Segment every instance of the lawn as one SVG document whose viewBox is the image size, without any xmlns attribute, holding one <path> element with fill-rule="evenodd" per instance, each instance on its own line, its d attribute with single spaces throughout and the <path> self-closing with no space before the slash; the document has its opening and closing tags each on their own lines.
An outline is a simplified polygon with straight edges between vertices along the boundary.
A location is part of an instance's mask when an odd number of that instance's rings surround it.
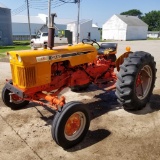
<svg viewBox="0 0 160 160">
<path fill-rule="evenodd" d="M 25 50 L 30 49 L 30 42 L 28 41 L 14 41 L 12 46 L 0 46 L 0 57 L 3 57 L 7 54 L 5 53 L 9 51 L 20 50 Z"/>
</svg>

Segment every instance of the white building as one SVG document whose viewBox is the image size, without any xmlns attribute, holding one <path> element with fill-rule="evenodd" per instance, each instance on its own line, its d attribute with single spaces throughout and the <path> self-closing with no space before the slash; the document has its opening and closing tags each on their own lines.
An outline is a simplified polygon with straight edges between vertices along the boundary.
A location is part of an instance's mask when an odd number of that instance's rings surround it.
<svg viewBox="0 0 160 160">
<path fill-rule="evenodd" d="M 12 26 L 13 36 L 13 40 L 29 40 L 29 30 L 28 21 L 28 17 L 23 15 L 15 15 L 17 16 L 12 16 Z M 98 42 L 100 39 L 100 32 L 98 31 L 98 27 L 95 25 L 92 26 L 92 20 L 81 20 L 80 23 L 80 34 L 79 32 L 80 37 L 80 41 L 84 38 L 88 38 L 88 34 L 90 31 L 91 39 L 96 39 Z M 43 14 L 38 14 L 38 16 L 30 16 L 31 35 L 34 36 L 35 36 L 38 31 L 45 32 L 49 31 L 48 30 L 47 23 L 47 15 Z M 76 28 L 77 23 L 76 21 L 69 19 L 61 19 L 56 17 L 55 20 L 55 26 L 56 32 L 55 30 L 55 35 L 58 35 L 58 30 L 66 30 L 66 29 L 71 31 L 73 36 L 72 38 L 74 43 L 76 39 L 76 33 L 77 26 Z"/>
<path fill-rule="evenodd" d="M 99 27 L 94 24 L 92 24 L 92 20 L 80 20 L 79 25 L 79 42 L 81 42 L 83 38 L 84 39 L 89 39 L 87 38 L 93 39 L 97 41 L 100 41 L 100 33 L 98 29 L 98 28 Z M 73 34 L 72 33 L 73 37 L 73 42 L 76 42 L 77 38 L 77 23 L 75 20 L 74 22 L 67 24 L 67 30 L 70 30 Z"/>
<path fill-rule="evenodd" d="M 12 16 L 12 24 L 13 40 L 29 40 L 30 36 L 29 29 L 28 21 L 28 17 L 24 15 L 15 15 L 17 16 Z M 47 15 L 43 14 L 38 14 L 38 16 L 30 16 L 30 23 L 31 31 L 31 35 L 34 36 L 36 35 L 38 31 L 44 32 L 48 32 L 47 21 Z M 65 30 L 68 23 L 74 20 L 67 19 L 63 19 L 55 18 L 55 25 L 56 31 L 55 35 L 59 34 L 58 33 L 58 30 Z"/>
<path fill-rule="evenodd" d="M 109 40 L 107 39 L 114 40 L 134 40 L 147 39 L 148 25 L 141 20 L 137 17 L 136 16 L 118 15 L 113 15 L 102 27 L 102 39 L 105 40 Z"/>
<path fill-rule="evenodd" d="M 147 36 L 149 38 L 160 38 L 160 31 L 148 31 Z"/>
</svg>

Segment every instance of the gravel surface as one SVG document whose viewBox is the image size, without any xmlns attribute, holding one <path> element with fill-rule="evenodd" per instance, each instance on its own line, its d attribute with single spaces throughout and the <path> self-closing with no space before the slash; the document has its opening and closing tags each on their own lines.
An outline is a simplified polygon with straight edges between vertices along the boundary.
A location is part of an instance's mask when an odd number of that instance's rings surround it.
<svg viewBox="0 0 160 160">
<path fill-rule="evenodd" d="M 4 58 L 0 58 L 0 62 L 9 62 L 9 61 L 8 57 L 2 57 Z"/>
<path fill-rule="evenodd" d="M 149 52 L 154 55 L 157 65 L 157 79 L 155 89 L 150 101 L 143 110 L 135 112 L 128 112 L 124 110 L 122 106 L 117 103 L 115 95 L 113 91 L 108 93 L 103 91 L 92 85 L 84 92 L 77 93 L 71 92 L 69 88 L 66 88 L 61 94 L 65 95 L 68 101 L 82 101 L 85 106 L 89 108 L 91 115 L 91 124 L 88 132 L 84 140 L 76 146 L 68 150 L 64 150 L 53 141 L 51 134 L 51 130 L 52 120 L 55 113 L 49 111 L 41 106 L 31 103 L 23 109 L 16 111 L 14 111 L 4 105 L 0 98 L 0 149 L 0 160 L 45 160 L 89 160 L 87 159 L 96 160 L 160 160 L 160 86 L 159 82 L 160 74 L 160 51 L 159 47 L 160 41 L 136 41 L 126 42 L 120 41 L 118 44 L 118 56 L 125 52 L 125 47 L 129 45 L 132 46 L 132 51 L 143 50 Z M 10 78 L 10 68 L 9 63 L 0 61 L 0 95 L 6 78 Z"/>
</svg>

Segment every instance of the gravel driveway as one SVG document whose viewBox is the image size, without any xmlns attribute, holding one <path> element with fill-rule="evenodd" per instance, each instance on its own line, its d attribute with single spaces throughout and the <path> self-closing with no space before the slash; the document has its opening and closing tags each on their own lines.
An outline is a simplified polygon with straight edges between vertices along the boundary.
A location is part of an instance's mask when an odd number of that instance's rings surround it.
<svg viewBox="0 0 160 160">
<path fill-rule="evenodd" d="M 51 112 L 44 108 L 33 103 L 31 103 L 25 108 L 18 111 L 14 111 L 4 105 L 0 99 L 0 155 L 0 160 L 76 160 L 120 160 L 160 160 L 160 47 L 160 41 L 131 41 L 124 42 L 122 41 L 118 42 L 118 56 L 125 52 L 125 47 L 130 45 L 133 51 L 138 51 L 142 50 L 151 53 L 155 58 L 157 65 L 157 78 L 153 96 L 152 96 L 150 101 L 144 109 L 136 112 L 126 112 L 117 102 L 114 92 L 107 93 L 93 85 L 91 85 L 87 91 L 83 93 L 72 93 L 68 87 L 61 93 L 67 97 L 67 101 L 71 101 L 76 100 L 84 102 L 85 106 L 89 107 L 92 119 L 88 134 L 82 142 L 76 146 L 68 150 L 64 150 L 60 147 L 52 140 L 51 129 L 52 120 L 54 116 L 54 112 Z M 10 67 L 8 62 L 0 62 L 0 94 L 6 78 L 10 78 Z"/>
</svg>

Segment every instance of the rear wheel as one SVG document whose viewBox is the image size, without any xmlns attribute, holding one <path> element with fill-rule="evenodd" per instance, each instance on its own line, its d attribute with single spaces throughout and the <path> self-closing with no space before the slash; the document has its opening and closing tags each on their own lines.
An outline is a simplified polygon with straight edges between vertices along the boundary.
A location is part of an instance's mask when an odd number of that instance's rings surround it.
<svg viewBox="0 0 160 160">
<path fill-rule="evenodd" d="M 26 106 L 29 102 L 29 101 L 24 100 L 18 96 L 19 95 L 14 94 L 7 89 L 5 85 L 4 88 L 2 90 L 2 99 L 5 105 L 9 107 L 14 110 L 17 110 L 22 108 Z M 12 81 L 8 82 L 12 84 Z"/>
<path fill-rule="evenodd" d="M 51 129 L 53 139 L 55 140 L 57 144 L 66 149 L 69 148 L 70 148 L 79 143 L 85 136 L 88 130 L 90 124 L 90 120 L 88 110 L 84 107 L 82 103 L 78 102 L 70 102 L 66 104 L 65 104 L 62 110 L 62 111 L 56 113 L 56 114 L 53 120 L 52 127 L 52 131 Z"/>
<path fill-rule="evenodd" d="M 137 52 L 130 54 L 128 58 L 124 59 L 124 63 L 120 66 L 120 70 L 117 76 L 118 78 L 117 82 L 116 83 L 116 95 L 118 99 L 118 102 L 121 103 L 126 110 L 138 110 L 144 108 L 147 103 L 148 102 L 153 90 L 155 82 L 156 77 L 156 67 L 155 69 L 156 64 L 153 57 L 148 53 L 144 52 L 140 51 L 142 52 Z"/>
</svg>

